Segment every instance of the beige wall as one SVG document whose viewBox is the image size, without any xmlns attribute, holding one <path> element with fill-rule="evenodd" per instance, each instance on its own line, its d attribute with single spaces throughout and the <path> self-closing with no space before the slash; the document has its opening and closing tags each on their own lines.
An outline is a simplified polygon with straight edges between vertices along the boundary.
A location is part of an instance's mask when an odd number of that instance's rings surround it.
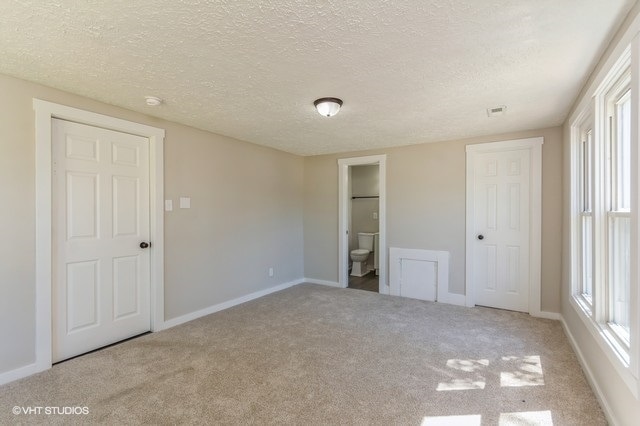
<svg viewBox="0 0 640 426">
<path fill-rule="evenodd" d="M 561 199 L 562 135 L 560 127 L 479 138 L 352 153 L 305 157 L 304 243 L 305 255 L 305 277 L 336 282 L 338 278 L 338 174 L 337 159 L 357 156 L 387 154 L 387 247 L 415 248 L 450 251 L 451 257 L 450 292 L 464 294 L 465 254 L 465 145 L 470 144 L 540 136 L 544 137 L 543 153 L 542 218 L 542 311 L 556 312 L 560 311 L 561 247 Z"/>
<path fill-rule="evenodd" d="M 562 300 L 561 313 L 566 326 L 590 371 L 595 382 L 596 388 L 599 392 L 598 397 L 604 400 L 604 404 L 609 408 L 608 415 L 613 416 L 610 420 L 613 424 L 626 425 L 637 425 L 640 418 L 640 401 L 635 398 L 617 371 L 583 322 L 578 313 L 569 302 L 572 296 L 571 281 L 571 205 L 570 174 L 571 170 L 570 159 L 571 151 L 570 124 L 569 120 L 564 124 L 563 143 L 564 156 L 563 167 L 563 203 L 564 207 L 563 224 L 563 254 L 562 285 L 561 294 Z M 582 89 L 579 99 L 583 97 L 599 72 L 607 61 L 634 19 L 640 15 L 640 2 L 637 2 L 629 13 L 625 21 L 599 61 L 594 72 Z M 575 105 L 569 116 L 575 113 Z"/>
<path fill-rule="evenodd" d="M 351 166 L 351 187 L 353 196 L 372 196 L 379 195 L 379 165 L 361 165 L 359 166 Z"/>
<path fill-rule="evenodd" d="M 0 374 L 34 362 L 35 316 L 35 155 L 33 97 L 166 129 L 165 150 L 165 198 L 174 200 L 175 207 L 180 196 L 191 196 L 192 209 L 186 210 L 176 209 L 165 214 L 165 318 L 169 319 L 303 277 L 302 223 L 303 193 L 303 161 L 300 157 L 146 116 L 0 74 L 0 260 Z M 275 277 L 267 278 L 268 267 L 275 267 Z"/>
</svg>

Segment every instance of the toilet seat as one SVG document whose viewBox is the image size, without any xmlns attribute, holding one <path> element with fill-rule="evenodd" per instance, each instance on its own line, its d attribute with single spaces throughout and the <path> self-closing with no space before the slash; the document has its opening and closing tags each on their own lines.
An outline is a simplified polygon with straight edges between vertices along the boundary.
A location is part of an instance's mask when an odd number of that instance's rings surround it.
<svg viewBox="0 0 640 426">
<path fill-rule="evenodd" d="M 369 256 L 370 252 L 369 250 L 365 249 L 355 249 L 350 252 L 350 257 L 352 261 L 357 262 L 363 262 L 367 260 Z"/>
<path fill-rule="evenodd" d="M 351 253 L 353 255 L 362 255 L 369 254 L 370 252 L 369 250 L 365 249 L 354 249 L 356 250 L 352 250 Z"/>
</svg>

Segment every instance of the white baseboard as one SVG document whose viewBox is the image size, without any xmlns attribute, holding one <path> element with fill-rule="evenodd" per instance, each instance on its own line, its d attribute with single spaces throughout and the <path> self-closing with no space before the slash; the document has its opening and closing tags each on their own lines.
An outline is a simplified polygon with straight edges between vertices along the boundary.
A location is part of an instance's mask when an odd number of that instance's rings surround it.
<svg viewBox="0 0 640 426">
<path fill-rule="evenodd" d="M 321 280 L 309 278 L 305 278 L 304 277 L 303 282 L 307 283 L 323 285 L 328 286 L 341 288 L 341 287 L 340 283 L 331 281 Z"/>
<path fill-rule="evenodd" d="M 589 383 L 596 396 L 596 397 L 602 408 L 608 423 L 615 426 L 621 424 L 616 417 L 605 396 L 594 377 L 591 369 L 587 363 L 578 345 L 562 315 L 558 314 L 560 320 L 564 331 L 568 338 L 569 342 L 575 353 Z"/>
<path fill-rule="evenodd" d="M 162 326 L 161 330 L 167 329 L 193 320 L 201 317 L 227 309 L 235 306 L 264 296 L 275 292 L 280 291 L 305 282 L 303 279 L 298 279 L 263 290 L 252 293 L 224 302 L 193 312 L 174 318 L 165 321 Z"/>
<path fill-rule="evenodd" d="M 35 363 L 17 368 L 0 374 L 0 385 L 1 385 L 23 378 L 34 374 L 43 370 Z"/>
<path fill-rule="evenodd" d="M 563 319 L 560 313 L 544 311 L 540 311 L 540 312 L 531 313 L 530 315 L 535 317 L 554 320 L 559 320 Z"/>
<path fill-rule="evenodd" d="M 462 306 L 466 306 L 466 296 L 464 295 L 453 293 L 447 292 L 437 296 L 437 302 L 442 303 L 455 305 Z"/>
</svg>

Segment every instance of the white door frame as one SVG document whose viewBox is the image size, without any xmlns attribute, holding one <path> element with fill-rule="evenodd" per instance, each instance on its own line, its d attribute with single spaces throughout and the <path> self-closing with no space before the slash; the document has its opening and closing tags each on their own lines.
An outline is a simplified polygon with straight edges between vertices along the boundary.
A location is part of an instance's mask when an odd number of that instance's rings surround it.
<svg viewBox="0 0 640 426">
<path fill-rule="evenodd" d="M 348 230 L 349 222 L 349 167 L 359 165 L 379 165 L 379 171 L 379 254 L 379 294 L 389 294 L 389 284 L 387 280 L 386 217 L 386 155 L 372 155 L 374 156 L 357 157 L 338 159 L 339 177 L 339 233 L 338 238 L 339 246 L 338 251 L 339 255 L 338 264 L 340 287 L 344 288 L 348 287 L 349 278 L 348 274 L 349 240 Z"/>
<path fill-rule="evenodd" d="M 529 292 L 529 313 L 534 316 L 541 316 L 541 211 L 542 181 L 542 151 L 543 137 L 529 138 L 489 143 L 466 145 L 466 269 L 466 305 L 470 307 L 475 306 L 474 295 L 475 288 L 473 264 L 473 252 L 472 248 L 476 237 L 474 226 L 474 172 L 473 167 L 476 155 L 481 153 L 500 152 L 515 150 L 529 149 L 531 154 L 530 159 L 530 224 L 529 277 L 530 281 Z"/>
<path fill-rule="evenodd" d="M 52 208 L 52 119 L 56 118 L 141 136 L 149 138 L 150 147 L 150 234 L 153 245 L 150 255 L 151 319 L 151 331 L 160 331 L 164 325 L 164 254 L 163 235 L 164 223 L 163 200 L 164 194 L 163 147 L 165 130 L 49 102 L 33 98 L 33 105 L 35 112 L 36 162 L 36 306 L 35 373 L 51 368 L 52 362 Z"/>
</svg>

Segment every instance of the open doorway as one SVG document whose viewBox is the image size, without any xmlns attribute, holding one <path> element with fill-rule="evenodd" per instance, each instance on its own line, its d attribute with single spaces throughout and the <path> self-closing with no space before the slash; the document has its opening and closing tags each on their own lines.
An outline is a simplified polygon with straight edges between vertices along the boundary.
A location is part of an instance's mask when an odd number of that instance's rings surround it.
<svg viewBox="0 0 640 426">
<path fill-rule="evenodd" d="M 379 292 L 379 165 L 374 163 L 369 165 L 355 165 L 349 167 L 349 190 L 351 194 L 349 210 L 349 267 L 348 288 Z"/>
<path fill-rule="evenodd" d="M 339 243 L 339 278 L 341 287 L 365 290 L 388 294 L 389 290 L 386 277 L 385 208 L 385 168 L 386 155 L 339 159 L 339 223 L 340 234 Z"/>
</svg>

